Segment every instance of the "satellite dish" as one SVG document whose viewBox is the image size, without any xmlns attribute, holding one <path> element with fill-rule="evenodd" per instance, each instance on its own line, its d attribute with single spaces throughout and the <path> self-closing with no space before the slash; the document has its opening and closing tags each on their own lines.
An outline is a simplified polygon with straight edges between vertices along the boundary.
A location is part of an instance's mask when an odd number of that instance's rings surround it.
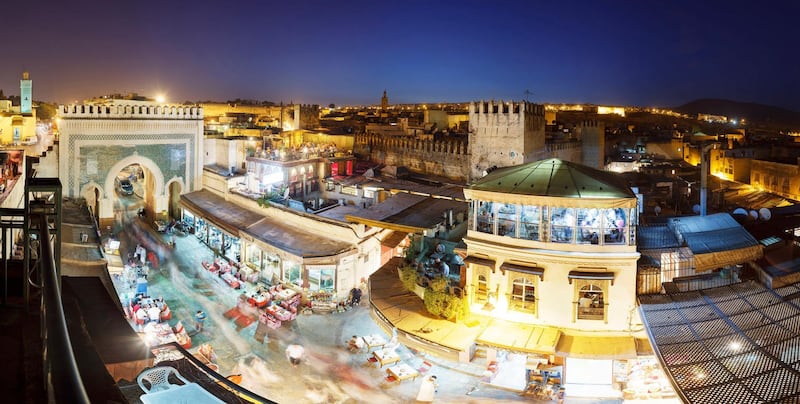
<svg viewBox="0 0 800 404">
<path fill-rule="evenodd" d="M 754 219 L 758 219 L 759 217 L 759 213 L 755 210 L 751 210 L 749 213 L 750 216 Z"/>
<path fill-rule="evenodd" d="M 771 216 L 771 212 L 769 208 L 764 207 L 759 210 L 759 216 L 761 220 L 766 221 L 770 220 Z"/>
<path fill-rule="evenodd" d="M 699 214 L 701 209 L 699 204 L 695 204 L 694 206 L 693 204 L 692 210 L 695 214 Z"/>
<path fill-rule="evenodd" d="M 732 215 L 748 215 L 748 213 L 746 209 L 739 207 L 741 208 L 736 208 L 732 213 Z"/>
</svg>

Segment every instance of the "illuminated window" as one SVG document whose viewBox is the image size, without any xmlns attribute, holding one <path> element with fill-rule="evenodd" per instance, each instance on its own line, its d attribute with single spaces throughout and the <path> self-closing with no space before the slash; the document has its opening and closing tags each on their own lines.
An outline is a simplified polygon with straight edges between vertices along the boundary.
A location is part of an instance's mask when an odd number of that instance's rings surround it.
<svg viewBox="0 0 800 404">
<path fill-rule="evenodd" d="M 509 306 L 511 310 L 534 313 L 535 311 L 535 287 L 534 280 L 526 276 L 526 277 L 513 278 Z"/>
<path fill-rule="evenodd" d="M 578 286 L 583 282 L 576 282 L 576 286 L 579 287 L 578 292 L 578 302 L 577 319 L 586 320 L 605 320 L 605 307 L 606 303 L 603 288 L 597 283 L 584 282 L 582 286 Z"/>
</svg>

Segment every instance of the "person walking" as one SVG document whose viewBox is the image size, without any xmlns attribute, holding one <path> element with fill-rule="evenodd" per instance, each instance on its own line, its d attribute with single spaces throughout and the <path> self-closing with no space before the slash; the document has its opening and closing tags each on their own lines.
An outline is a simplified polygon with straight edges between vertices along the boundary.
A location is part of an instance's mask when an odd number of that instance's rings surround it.
<svg viewBox="0 0 800 404">
<path fill-rule="evenodd" d="M 438 388 L 437 376 L 431 374 L 431 376 L 423 380 L 420 386 L 420 389 L 416 398 L 416 402 L 433 402 L 436 393 Z"/>
<path fill-rule="evenodd" d="M 287 358 L 292 365 L 296 366 L 301 363 L 304 353 L 304 349 L 301 345 L 297 344 L 290 344 L 286 349 L 285 353 Z"/>
<path fill-rule="evenodd" d="M 204 322 L 207 316 L 206 315 L 202 310 L 198 310 L 195 315 L 195 327 L 198 332 L 202 332 L 204 328 Z"/>
</svg>

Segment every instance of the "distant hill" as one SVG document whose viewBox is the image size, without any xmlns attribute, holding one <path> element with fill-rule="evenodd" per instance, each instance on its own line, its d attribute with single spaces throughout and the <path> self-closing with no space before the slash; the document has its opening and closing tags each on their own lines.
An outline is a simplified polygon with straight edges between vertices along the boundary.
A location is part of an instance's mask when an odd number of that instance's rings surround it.
<svg viewBox="0 0 800 404">
<path fill-rule="evenodd" d="M 699 113 L 721 115 L 731 118 L 745 118 L 750 126 L 758 125 L 781 126 L 788 126 L 794 128 L 800 127 L 800 112 L 794 111 L 788 109 L 755 103 L 750 103 L 719 99 L 698 99 L 678 107 L 673 110 L 686 114 L 695 115 Z"/>
</svg>

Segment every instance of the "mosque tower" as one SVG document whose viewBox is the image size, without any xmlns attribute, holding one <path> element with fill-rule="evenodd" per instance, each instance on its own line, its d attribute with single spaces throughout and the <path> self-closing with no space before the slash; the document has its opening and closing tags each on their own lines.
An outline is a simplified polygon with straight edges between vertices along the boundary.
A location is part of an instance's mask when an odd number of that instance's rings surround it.
<svg viewBox="0 0 800 404">
<path fill-rule="evenodd" d="M 32 81 L 29 77 L 29 74 L 26 70 L 23 74 L 23 78 L 20 81 L 20 113 L 32 113 Z"/>
<path fill-rule="evenodd" d="M 389 104 L 388 101 L 387 91 L 385 90 L 384 89 L 383 95 L 381 99 L 381 109 L 384 110 L 388 109 Z"/>
</svg>

